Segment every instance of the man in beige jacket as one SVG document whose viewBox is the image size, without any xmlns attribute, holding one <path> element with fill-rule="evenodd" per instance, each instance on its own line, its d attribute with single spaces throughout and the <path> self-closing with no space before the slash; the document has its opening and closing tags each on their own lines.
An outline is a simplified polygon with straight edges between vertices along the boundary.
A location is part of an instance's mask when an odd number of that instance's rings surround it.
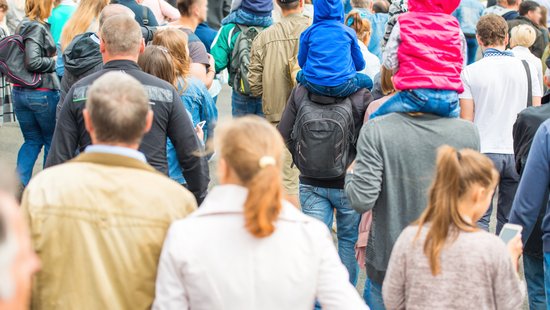
<svg viewBox="0 0 550 310">
<path fill-rule="evenodd" d="M 152 305 L 155 289 L 154 285 L 161 248 L 169 225 L 175 220 L 183 218 L 197 207 L 192 194 L 148 165 L 143 154 L 137 150 L 144 134 L 148 132 L 153 122 L 153 116 L 145 89 L 136 79 L 119 71 L 112 71 L 100 77 L 89 90 L 83 117 L 93 145 L 86 148 L 85 152 L 67 163 L 47 169 L 32 180 L 23 195 L 22 207 L 29 223 L 34 247 L 42 262 L 42 269 L 37 275 L 33 284 L 32 309 L 147 309 Z"/>
<path fill-rule="evenodd" d="M 267 120 L 275 125 L 279 123 L 291 92 L 295 84 L 293 71 L 297 72 L 299 69 L 296 58 L 298 51 L 300 34 L 311 24 L 311 19 L 303 15 L 304 0 L 277 0 L 276 2 L 282 12 L 282 20 L 258 34 L 252 45 L 248 79 L 251 91 L 254 96 L 262 97 L 263 112 Z M 283 170 L 283 184 L 287 193 L 297 205 L 299 172 L 296 167 L 292 167 L 292 159 L 290 153 L 286 152 Z"/>
</svg>

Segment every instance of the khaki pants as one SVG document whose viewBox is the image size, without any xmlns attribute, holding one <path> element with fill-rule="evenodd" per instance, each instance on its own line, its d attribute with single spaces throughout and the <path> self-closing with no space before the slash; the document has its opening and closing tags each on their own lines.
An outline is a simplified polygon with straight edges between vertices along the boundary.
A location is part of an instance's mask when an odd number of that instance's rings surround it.
<svg viewBox="0 0 550 310">
<path fill-rule="evenodd" d="M 286 147 L 285 152 L 283 158 L 283 186 L 287 195 L 294 200 L 296 200 L 292 202 L 298 202 L 299 186 L 299 177 L 300 173 L 297 167 L 293 166 L 292 155 Z M 271 123 L 276 127 L 279 123 Z"/>
</svg>

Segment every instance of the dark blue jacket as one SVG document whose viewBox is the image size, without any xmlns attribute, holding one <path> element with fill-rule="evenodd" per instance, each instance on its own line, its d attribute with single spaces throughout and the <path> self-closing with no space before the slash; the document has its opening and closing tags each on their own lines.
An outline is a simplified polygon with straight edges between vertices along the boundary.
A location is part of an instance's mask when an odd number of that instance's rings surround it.
<svg viewBox="0 0 550 310">
<path fill-rule="evenodd" d="M 525 245 L 532 232 L 542 206 L 546 206 L 545 214 L 542 225 L 543 237 L 543 248 L 546 253 L 550 253 L 550 213 L 548 207 L 548 199 L 546 194 L 550 184 L 550 120 L 546 120 L 539 128 L 535 135 L 514 201 L 510 216 L 509 222 L 523 226 L 522 238 Z"/>
<path fill-rule="evenodd" d="M 241 9 L 246 12 L 252 14 L 256 16 L 270 16 L 272 12 L 273 8 L 273 1 L 271 0 L 243 0 L 241 4 Z"/>
<path fill-rule="evenodd" d="M 153 13 L 150 9 L 139 4 L 134 0 L 115 0 L 117 1 L 112 3 L 118 3 L 125 6 L 129 8 L 133 11 L 135 15 L 135 19 L 142 27 L 144 26 L 155 27 L 159 26 L 158 22 L 155 17 Z M 144 12 L 146 12 L 148 21 L 148 25 L 145 25 L 143 20 Z"/>
<path fill-rule="evenodd" d="M 354 77 L 357 73 L 365 68 L 365 61 L 359 46 L 355 31 L 343 24 L 344 16 L 344 8 L 341 0 L 319 0 L 314 2 L 314 17 L 313 24 L 301 34 L 298 57 L 299 64 L 303 71 L 304 75 L 309 82 L 324 86 L 336 86 L 341 84 Z"/>
</svg>

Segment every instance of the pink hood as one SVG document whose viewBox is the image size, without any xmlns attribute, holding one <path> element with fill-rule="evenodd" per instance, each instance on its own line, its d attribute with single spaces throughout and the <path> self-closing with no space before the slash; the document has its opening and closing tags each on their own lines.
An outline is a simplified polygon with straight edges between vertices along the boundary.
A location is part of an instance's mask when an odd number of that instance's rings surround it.
<svg viewBox="0 0 550 310">
<path fill-rule="evenodd" d="M 410 12 L 422 12 L 437 13 L 452 14 L 458 7 L 460 3 L 460 0 L 408 0 L 408 7 Z"/>
</svg>

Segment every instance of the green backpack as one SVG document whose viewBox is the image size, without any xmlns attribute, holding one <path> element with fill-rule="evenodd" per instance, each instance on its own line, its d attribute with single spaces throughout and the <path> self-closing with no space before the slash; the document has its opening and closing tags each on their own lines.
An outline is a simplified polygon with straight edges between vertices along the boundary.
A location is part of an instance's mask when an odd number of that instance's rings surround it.
<svg viewBox="0 0 550 310">
<path fill-rule="evenodd" d="M 233 88 L 233 90 L 244 96 L 251 96 L 250 85 L 248 80 L 248 76 L 250 60 L 250 54 L 253 41 L 263 28 L 251 26 L 250 27 L 237 24 L 232 31 L 240 31 L 237 36 L 231 56 L 229 71 L 231 78 L 229 81 L 229 85 Z M 229 38 L 229 42 L 231 42 L 232 36 L 230 33 Z"/>
</svg>

